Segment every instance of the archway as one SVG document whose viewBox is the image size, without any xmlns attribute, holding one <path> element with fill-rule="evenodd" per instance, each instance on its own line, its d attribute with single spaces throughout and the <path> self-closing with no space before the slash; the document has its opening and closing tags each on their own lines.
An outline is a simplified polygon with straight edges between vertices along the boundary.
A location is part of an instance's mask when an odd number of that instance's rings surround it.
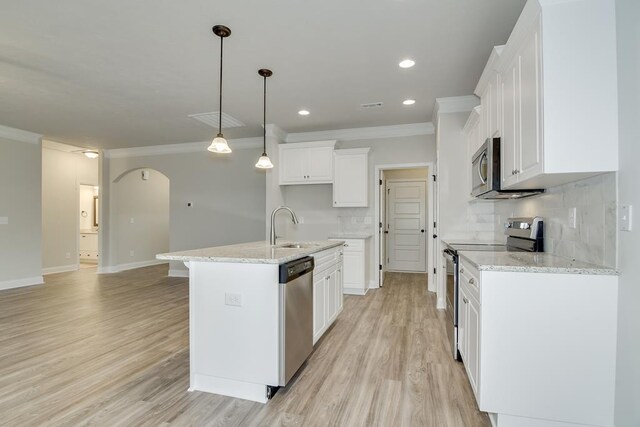
<svg viewBox="0 0 640 427">
<path fill-rule="evenodd" d="M 115 256 L 116 271 L 121 271 L 160 263 L 154 258 L 157 253 L 169 252 L 170 214 L 170 182 L 168 177 L 161 172 L 151 168 L 136 168 L 120 174 L 113 182 L 112 193 L 113 212 L 118 213 L 113 217 Z"/>
</svg>

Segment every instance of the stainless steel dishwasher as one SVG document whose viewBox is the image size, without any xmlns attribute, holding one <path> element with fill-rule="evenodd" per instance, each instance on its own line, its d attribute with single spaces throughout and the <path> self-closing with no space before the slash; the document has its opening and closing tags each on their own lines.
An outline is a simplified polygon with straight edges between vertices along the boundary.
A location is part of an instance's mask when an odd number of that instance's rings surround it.
<svg viewBox="0 0 640 427">
<path fill-rule="evenodd" d="M 285 386 L 309 356 L 313 349 L 313 279 L 314 259 L 309 256 L 280 265 L 279 271 L 280 293 L 280 365 L 279 386 Z"/>
</svg>

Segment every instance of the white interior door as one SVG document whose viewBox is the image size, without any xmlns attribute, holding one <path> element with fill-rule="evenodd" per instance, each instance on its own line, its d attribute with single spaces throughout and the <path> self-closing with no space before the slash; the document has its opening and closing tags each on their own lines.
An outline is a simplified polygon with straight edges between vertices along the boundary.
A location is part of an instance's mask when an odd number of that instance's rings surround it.
<svg viewBox="0 0 640 427">
<path fill-rule="evenodd" d="M 387 183 L 387 204 L 388 208 L 387 215 L 388 232 L 387 237 L 387 269 L 395 271 L 426 272 L 426 181 L 389 181 Z"/>
<path fill-rule="evenodd" d="M 385 232 L 387 223 L 386 216 L 386 191 L 381 182 L 385 182 L 384 170 L 381 169 L 379 179 L 379 194 L 380 198 L 379 209 L 379 217 L 380 221 L 378 230 L 379 236 L 379 258 L 380 266 L 383 266 L 386 258 L 386 236 Z M 384 268 L 377 267 L 380 268 L 379 277 L 379 286 L 382 287 L 384 282 Z"/>
</svg>

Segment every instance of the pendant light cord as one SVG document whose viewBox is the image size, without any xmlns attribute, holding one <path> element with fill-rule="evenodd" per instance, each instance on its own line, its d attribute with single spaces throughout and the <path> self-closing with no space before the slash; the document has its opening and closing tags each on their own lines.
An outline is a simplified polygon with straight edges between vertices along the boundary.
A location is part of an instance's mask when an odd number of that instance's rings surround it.
<svg viewBox="0 0 640 427">
<path fill-rule="evenodd" d="M 263 155 L 266 154 L 266 83 L 267 77 L 265 74 L 264 79 L 264 86 L 263 107 Z"/>
<path fill-rule="evenodd" d="M 222 115 L 222 102 L 223 80 L 223 41 L 224 37 L 220 37 L 221 44 L 220 51 L 220 74 L 219 78 L 220 86 L 219 84 L 220 89 L 219 94 L 219 136 L 223 135 L 221 131 Z"/>
</svg>

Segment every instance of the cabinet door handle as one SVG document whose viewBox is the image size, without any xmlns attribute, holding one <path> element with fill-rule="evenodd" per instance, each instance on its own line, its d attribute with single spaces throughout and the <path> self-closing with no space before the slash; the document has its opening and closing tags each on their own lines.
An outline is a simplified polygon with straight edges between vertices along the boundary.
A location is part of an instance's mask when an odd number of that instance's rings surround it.
<svg viewBox="0 0 640 427">
<path fill-rule="evenodd" d="M 465 269 L 464 271 L 464 268 L 461 268 L 460 271 L 460 273 L 464 273 Z"/>
<path fill-rule="evenodd" d="M 463 302 L 466 304 L 469 302 L 467 298 L 463 297 Z"/>
<path fill-rule="evenodd" d="M 469 283 L 473 285 L 475 284 L 475 281 L 472 277 L 470 280 L 469 278 Z"/>
</svg>

